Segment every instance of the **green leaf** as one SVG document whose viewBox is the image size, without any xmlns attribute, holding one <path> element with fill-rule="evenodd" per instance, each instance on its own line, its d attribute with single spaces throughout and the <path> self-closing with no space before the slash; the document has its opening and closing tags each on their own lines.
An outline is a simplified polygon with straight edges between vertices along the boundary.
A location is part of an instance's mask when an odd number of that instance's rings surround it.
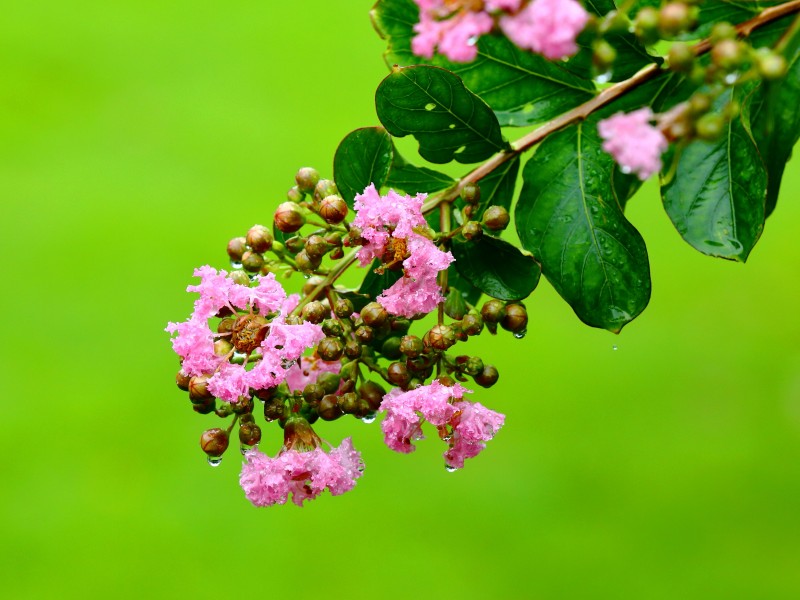
<svg viewBox="0 0 800 600">
<path fill-rule="evenodd" d="M 797 109 L 797 100 L 800 96 L 800 52 L 795 52 L 789 65 L 785 78 L 774 82 L 764 82 L 749 98 L 751 105 L 752 133 L 767 169 L 767 190 L 765 215 L 769 216 L 775 208 L 785 167 L 800 136 L 800 113 Z"/>
<path fill-rule="evenodd" d="M 515 211 L 516 227 L 523 247 L 531 251 L 542 266 L 542 271 L 557 291 L 572 307 L 579 318 L 587 324 L 616 332 L 642 312 L 649 300 L 651 290 L 647 252 L 642 236 L 625 217 L 612 192 L 613 159 L 602 150 L 595 119 L 573 125 L 548 137 L 523 168 L 523 186 Z"/>
<path fill-rule="evenodd" d="M 488 175 L 478 181 L 480 188 L 480 199 L 477 209 L 472 216 L 472 220 L 480 221 L 485 210 L 489 207 L 495 205 L 501 206 L 509 210 L 512 203 L 519 167 L 520 160 L 518 154 L 502 164 Z"/>
<path fill-rule="evenodd" d="M 665 182 L 662 174 L 662 197 L 665 209 L 679 232 L 688 243 L 703 254 L 744 262 L 760 236 L 764 225 L 767 177 L 764 165 L 751 135 L 747 111 L 743 111 L 740 115 L 729 122 L 721 138 L 712 142 L 697 140 L 688 144 L 677 158 L 677 170 L 674 177 Z M 715 104 L 716 111 L 730 101 L 730 91 L 721 95 Z M 673 149 L 664 156 L 666 171 L 675 158 Z"/>
<path fill-rule="evenodd" d="M 419 193 L 430 193 L 448 188 L 456 182 L 451 177 L 443 173 L 424 167 L 419 167 L 409 163 L 403 158 L 395 148 L 393 154 L 393 160 L 385 185 L 393 189 L 402 191 L 411 195 Z"/>
<path fill-rule="evenodd" d="M 379 295 L 386 289 L 390 287 L 398 280 L 402 277 L 403 273 L 402 269 L 394 270 L 385 269 L 382 273 L 377 273 L 376 270 L 383 265 L 380 260 L 376 259 L 372 264 L 358 291 L 359 294 L 368 296 L 370 300 L 374 300 Z"/>
<path fill-rule="evenodd" d="M 376 93 L 376 109 L 380 121 L 393 136 L 400 137 L 411 134 L 419 141 L 419 153 L 424 159 L 434 163 L 446 163 L 455 160 L 461 163 L 479 162 L 508 147 L 502 136 L 499 124 L 491 109 L 478 97 L 467 89 L 459 77 L 441 68 L 426 66 L 412 66 L 396 69 L 380 83 Z"/>
<path fill-rule="evenodd" d="M 375 184 L 376 189 L 380 189 L 386 180 L 393 160 L 393 145 L 390 135 L 381 127 L 368 127 L 355 130 L 349 133 L 338 146 L 334 158 L 334 180 L 342 196 L 352 210 L 354 197 L 362 193 L 371 183 Z"/>
<path fill-rule="evenodd" d="M 507 301 L 524 299 L 536 288 L 541 274 L 541 269 L 533 257 L 523 254 L 518 248 L 507 242 L 490 236 L 483 236 L 477 240 L 470 241 L 454 238 L 451 249 L 455 261 L 454 266 L 465 280 L 486 294 L 498 299 Z"/>
<path fill-rule="evenodd" d="M 470 63 L 452 63 L 439 54 L 430 60 L 416 56 L 411 51 L 412 28 L 419 20 L 419 11 L 413 0 L 380 0 L 371 12 L 373 22 L 380 35 L 389 42 L 385 56 L 387 64 L 405 66 L 417 64 L 430 64 L 442 67 L 460 76 L 468 89 L 479 96 L 492 108 L 502 126 L 524 126 L 547 121 L 591 98 L 595 92 L 594 83 L 571 72 L 565 65 L 547 60 L 540 56 L 518 48 L 502 35 L 484 35 L 477 43 L 478 53 L 476 60 Z"/>
<path fill-rule="evenodd" d="M 482 294 L 482 290 L 476 287 L 460 274 L 454 262 L 448 269 L 448 286 L 459 291 L 467 304 L 475 307 Z"/>
</svg>

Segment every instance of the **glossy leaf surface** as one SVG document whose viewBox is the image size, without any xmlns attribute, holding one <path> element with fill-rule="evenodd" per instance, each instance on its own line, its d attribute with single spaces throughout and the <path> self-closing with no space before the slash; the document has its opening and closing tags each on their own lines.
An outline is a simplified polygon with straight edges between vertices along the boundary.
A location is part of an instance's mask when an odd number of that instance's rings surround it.
<svg viewBox="0 0 800 600">
<path fill-rule="evenodd" d="M 477 240 L 470 241 L 454 239 L 451 250 L 456 260 L 455 267 L 464 279 L 487 295 L 506 301 L 524 299 L 536 288 L 542 271 L 534 258 L 521 252 L 518 248 L 503 240 L 484 235 Z"/>
<path fill-rule="evenodd" d="M 348 134 L 339 145 L 334 156 L 334 180 L 342 196 L 352 209 L 355 195 L 362 193 L 367 186 L 373 182 L 378 190 L 382 187 L 388 175 L 393 159 L 393 145 L 390 135 L 381 127 L 369 127 L 355 130 Z"/>
</svg>

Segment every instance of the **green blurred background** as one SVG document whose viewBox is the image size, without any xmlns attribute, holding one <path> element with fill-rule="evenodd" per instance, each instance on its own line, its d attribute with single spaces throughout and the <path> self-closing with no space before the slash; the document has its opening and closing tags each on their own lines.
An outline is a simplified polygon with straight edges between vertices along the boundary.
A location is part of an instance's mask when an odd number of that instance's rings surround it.
<svg viewBox="0 0 800 600">
<path fill-rule="evenodd" d="M 335 144 L 352 128 L 376 124 L 372 93 L 386 71 L 365 2 L 296 2 L 122 1 L 5 3 L 0 24 L 0 244 L 3 262 L 2 312 L 9 326 L 1 357 L 3 411 L 0 424 L 5 457 L 0 464 L 0 594 L 5 598 L 189 597 L 474 598 L 790 599 L 800 597 L 800 349 L 797 172 L 791 165 L 777 210 L 746 267 L 700 256 L 679 239 L 662 209 L 652 181 L 630 205 L 629 216 L 648 242 L 654 283 L 651 306 L 618 337 L 583 326 L 546 283 L 530 299 L 531 326 L 525 340 L 483 336 L 474 350 L 501 369 L 500 385 L 473 398 L 508 415 L 506 425 L 484 454 L 453 475 L 443 469 L 441 442 L 429 438 L 409 457 L 385 449 L 378 426 L 351 421 L 320 425 L 320 433 L 335 443 L 351 433 L 368 467 L 353 493 L 324 497 L 307 505 L 255 509 L 237 486 L 239 462 L 232 453 L 217 470 L 208 467 L 196 441 L 215 418 L 196 415 L 173 383 L 177 364 L 163 326 L 188 315 L 192 299 L 184 290 L 196 265 L 225 266 L 224 244 L 256 222 L 267 222 L 299 166 L 313 164 L 329 176 Z M 277 451 L 280 432 L 268 427 L 262 449 Z"/>
</svg>

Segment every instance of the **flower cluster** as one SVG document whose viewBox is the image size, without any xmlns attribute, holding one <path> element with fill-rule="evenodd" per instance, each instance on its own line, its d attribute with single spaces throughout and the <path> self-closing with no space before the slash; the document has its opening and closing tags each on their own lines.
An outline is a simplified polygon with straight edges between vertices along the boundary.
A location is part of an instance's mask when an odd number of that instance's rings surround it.
<svg viewBox="0 0 800 600">
<path fill-rule="evenodd" d="M 436 427 L 441 438 L 450 445 L 444 455 L 448 468 L 463 468 L 465 459 L 477 456 L 485 447 L 485 442 L 493 438 L 504 422 L 504 415 L 490 410 L 478 403 L 462 401 L 463 393 L 471 391 L 456 383 L 452 386 L 446 386 L 435 379 L 431 384 L 407 391 L 396 389 L 386 394 L 380 409 L 387 414 L 381 424 L 386 445 L 397 452 L 409 453 L 415 450 L 412 441 L 424 438 L 421 427 L 423 418 Z"/>
<path fill-rule="evenodd" d="M 380 195 L 373 184 L 355 197 L 356 216 L 352 224 L 359 229 L 363 244 L 358 253 L 359 262 L 363 267 L 376 258 L 385 263 L 385 268 L 402 265 L 404 276 L 378 296 L 377 301 L 391 314 L 409 318 L 432 311 L 444 299 L 437 283 L 437 275 L 454 261 L 451 253 L 440 251 L 431 240 L 418 232 L 427 229 L 427 224 L 421 210 L 426 194 L 419 194 L 413 197 L 399 194 L 391 190 L 384 196 Z"/>
<path fill-rule="evenodd" d="M 653 118 L 653 114 L 650 108 L 646 107 L 627 113 L 618 113 L 598 123 L 598 132 L 604 140 L 603 149 L 614 157 L 624 173 L 635 173 L 641 180 L 645 180 L 662 168 L 661 156 L 668 146 L 668 142 L 664 134 L 650 123 Z"/>
<path fill-rule="evenodd" d="M 457 62 L 470 62 L 477 57 L 476 41 L 480 36 L 489 33 L 497 25 L 508 38 L 519 47 L 533 51 L 553 60 L 567 57 L 577 53 L 576 38 L 588 21 L 588 14 L 576 0 L 487 0 L 480 2 L 441 0 L 415 0 L 420 10 L 420 21 L 414 27 L 415 35 L 412 40 L 412 50 L 416 55 L 431 58 L 436 49 L 450 60 Z"/>
<path fill-rule="evenodd" d="M 325 336 L 319 325 L 290 319 L 289 314 L 298 304 L 298 295 L 288 296 L 272 274 L 256 278 L 256 286 L 234 282 L 223 269 L 219 272 L 208 265 L 195 270 L 194 275 L 201 278 L 200 285 L 187 287 L 187 291 L 200 293 L 200 298 L 196 300 L 193 313 L 186 322 L 168 324 L 166 331 L 178 334 L 172 340 L 173 349 L 182 359 L 182 372 L 188 377 L 207 377 L 207 390 L 216 397 L 229 402 L 238 402 L 241 397 L 250 397 L 250 390 L 271 389 L 285 379 L 287 371 L 302 354 Z M 210 329 L 209 318 L 223 317 L 215 334 Z M 247 369 L 249 358 L 254 358 L 251 369 Z M 237 355 L 242 364 L 231 362 Z"/>
</svg>

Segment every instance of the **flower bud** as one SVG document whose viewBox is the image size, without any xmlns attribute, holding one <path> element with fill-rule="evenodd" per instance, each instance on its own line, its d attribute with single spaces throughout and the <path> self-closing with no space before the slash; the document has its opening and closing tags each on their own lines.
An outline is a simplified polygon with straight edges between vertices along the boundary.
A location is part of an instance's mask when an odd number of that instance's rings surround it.
<svg viewBox="0 0 800 600">
<path fill-rule="evenodd" d="M 407 335 L 402 337 L 399 348 L 400 352 L 409 358 L 415 358 L 421 355 L 424 350 L 424 345 L 422 341 L 419 337 L 411 335 Z"/>
<path fill-rule="evenodd" d="M 342 197 L 336 194 L 332 194 L 323 198 L 320 204 L 319 210 L 319 214 L 327 224 L 337 224 L 341 222 L 346 218 L 348 211 L 348 206 Z"/>
<path fill-rule="evenodd" d="M 298 231 L 305 223 L 305 216 L 299 207 L 295 204 L 291 202 L 284 202 L 278 206 L 274 214 L 274 224 L 277 229 L 284 233 L 292 233 Z"/>
<path fill-rule="evenodd" d="M 264 259 L 262 255 L 252 251 L 246 251 L 242 257 L 241 263 L 244 270 L 251 273 L 258 273 L 264 265 Z"/>
<path fill-rule="evenodd" d="M 310 296 L 314 291 L 318 285 L 324 282 L 323 278 L 319 276 L 312 276 L 307 280 L 303 286 L 302 290 L 303 296 Z M 315 294 L 314 298 L 309 298 L 313 300 L 315 299 L 324 298 L 324 288 Z"/>
<path fill-rule="evenodd" d="M 276 396 L 266 401 L 264 405 L 264 418 L 269 422 L 286 418 L 286 408 L 283 397 Z"/>
<path fill-rule="evenodd" d="M 287 200 L 294 203 L 298 203 L 302 201 L 303 197 L 303 193 L 298 186 L 294 186 L 287 191 Z"/>
<path fill-rule="evenodd" d="M 359 402 L 359 398 L 357 394 L 353 392 L 349 392 L 343 394 L 339 399 L 338 404 L 339 408 L 346 414 L 352 414 L 358 410 Z"/>
<path fill-rule="evenodd" d="M 676 42 L 670 49 L 668 54 L 669 66 L 673 71 L 687 73 L 691 71 L 693 67 L 695 58 L 694 52 L 689 44 L 681 42 Z"/>
<path fill-rule="evenodd" d="M 731 39 L 725 39 L 715 44 L 711 50 L 711 58 L 713 63 L 721 68 L 729 71 L 734 70 L 740 66 L 744 58 L 744 47 L 739 41 Z"/>
<path fill-rule="evenodd" d="M 712 100 L 707 94 L 701 93 L 694 93 L 689 100 L 689 109 L 693 115 L 702 115 L 709 111 L 712 105 Z"/>
<path fill-rule="evenodd" d="M 342 356 L 344 349 L 344 345 L 338 338 L 332 337 L 327 337 L 319 342 L 317 349 L 319 356 L 326 361 L 333 361 L 338 360 Z"/>
<path fill-rule="evenodd" d="M 262 225 L 257 224 L 251 227 L 248 231 L 246 239 L 248 245 L 256 252 L 263 253 L 269 250 L 272 246 L 274 239 L 272 232 L 269 229 Z"/>
<path fill-rule="evenodd" d="M 502 328 L 513 333 L 521 333 L 525 331 L 528 323 L 528 317 L 525 307 L 521 304 L 514 303 L 506 305 L 506 314 L 500 323 Z"/>
<path fill-rule="evenodd" d="M 295 182 L 296 180 L 298 190 L 304 193 L 311 193 L 315 188 L 320 179 L 320 176 L 317 170 L 311 167 L 303 167 L 298 170 L 295 176 Z"/>
<path fill-rule="evenodd" d="M 473 182 L 468 182 L 461 188 L 460 196 L 465 203 L 470 204 L 478 204 L 480 197 L 480 189 L 479 185 Z"/>
<path fill-rule="evenodd" d="M 782 55 L 773 52 L 765 48 L 761 48 L 756 55 L 756 64 L 759 72 L 764 79 L 771 80 L 779 79 L 785 75 L 788 68 L 786 60 Z"/>
<path fill-rule="evenodd" d="M 343 244 L 343 233 L 336 231 L 327 233 L 324 237 L 325 241 L 332 246 L 341 248 Z"/>
<path fill-rule="evenodd" d="M 210 457 L 215 458 L 219 457 L 224 453 L 228 446 L 229 441 L 227 431 L 219 428 L 212 428 L 207 430 L 201 435 L 200 442 L 201 449 Z"/>
<path fill-rule="evenodd" d="M 217 339 L 214 343 L 214 353 L 218 356 L 225 356 L 229 354 L 233 348 L 233 344 L 229 340 L 225 339 Z"/>
<path fill-rule="evenodd" d="M 184 391 L 189 391 L 189 385 L 192 377 L 185 373 L 184 373 L 182 369 L 177 372 L 176 377 L 176 383 L 178 388 Z"/>
<path fill-rule="evenodd" d="M 348 299 L 344 298 L 338 298 L 334 304 L 333 311 L 336 316 L 342 319 L 348 318 L 352 315 L 354 311 L 354 307 L 352 302 Z"/>
<path fill-rule="evenodd" d="M 356 328 L 354 334 L 358 341 L 363 344 L 367 344 L 371 342 L 374 338 L 374 331 L 372 327 L 363 325 Z"/>
<path fill-rule="evenodd" d="M 480 223 L 476 221 L 469 221 L 462 226 L 461 235 L 466 239 L 470 241 L 480 239 L 483 233 L 482 227 Z"/>
<path fill-rule="evenodd" d="M 486 209 L 483 215 L 482 224 L 491 231 L 502 231 L 507 227 L 510 221 L 510 217 L 508 211 L 503 206 L 493 205 Z"/>
<path fill-rule="evenodd" d="M 207 388 L 209 377 L 205 375 L 191 377 L 189 384 L 189 397 L 192 402 L 199 402 L 213 397 L 213 395 L 209 392 Z"/>
<path fill-rule="evenodd" d="M 658 40 L 659 12 L 654 7 L 645 6 L 635 15 L 634 28 L 635 33 L 646 45 L 650 45 Z"/>
<path fill-rule="evenodd" d="M 362 348 L 361 344 L 357 341 L 352 339 L 347 341 L 344 348 L 344 355 L 351 359 L 355 359 L 361 357 L 362 353 Z"/>
<path fill-rule="evenodd" d="M 308 322 L 315 324 L 321 323 L 329 313 L 325 306 L 320 301 L 312 301 L 304 306 L 301 312 L 303 319 Z"/>
<path fill-rule="evenodd" d="M 305 239 L 301 236 L 297 235 L 292 237 L 285 240 L 285 247 L 287 251 L 294 255 L 303 250 L 305 246 Z"/>
<path fill-rule="evenodd" d="M 299 271 L 306 273 L 310 273 L 319 267 L 321 263 L 321 258 L 310 257 L 305 250 L 301 250 L 295 257 L 295 263 Z"/>
<path fill-rule="evenodd" d="M 238 432 L 240 443 L 244 446 L 252 447 L 259 443 L 261 439 L 261 430 L 259 426 L 254 423 L 246 422 L 241 425 Z"/>
<path fill-rule="evenodd" d="M 484 326 L 483 319 L 480 315 L 471 313 L 464 316 L 461 326 L 463 332 L 469 336 L 479 335 L 482 331 Z"/>
<path fill-rule="evenodd" d="M 698 138 L 707 141 L 713 141 L 719 138 L 725 129 L 725 121 L 721 115 L 714 113 L 707 113 L 700 117 L 695 124 L 696 133 Z"/>
<path fill-rule="evenodd" d="M 319 403 L 326 392 L 323 386 L 318 383 L 312 383 L 305 386 L 302 394 L 306 402 L 313 405 Z"/>
<path fill-rule="evenodd" d="M 338 397 L 332 393 L 324 396 L 321 400 L 318 407 L 318 414 L 323 420 L 330 421 L 335 420 L 344 414 L 338 405 Z"/>
<path fill-rule="evenodd" d="M 611 69 L 617 57 L 617 51 L 605 39 L 599 39 L 593 43 L 592 47 L 593 51 L 592 58 L 592 63 L 597 73 L 605 73 Z"/>
<path fill-rule="evenodd" d="M 464 371 L 469 375 L 474 377 L 480 375 L 483 371 L 485 367 L 483 361 L 478 356 L 473 356 L 468 359 L 464 368 Z"/>
<path fill-rule="evenodd" d="M 658 28 L 663 37 L 673 37 L 689 29 L 694 25 L 695 19 L 694 12 L 691 7 L 682 2 L 670 2 L 661 7 L 659 14 Z"/>
<path fill-rule="evenodd" d="M 372 327 L 379 327 L 387 321 L 389 315 L 385 308 L 376 302 L 370 302 L 364 307 L 360 313 L 360 315 L 365 324 Z"/>
<path fill-rule="evenodd" d="M 463 318 L 467 311 L 467 307 L 463 297 L 460 291 L 454 288 L 450 288 L 444 304 L 444 313 L 452 319 L 459 320 Z"/>
<path fill-rule="evenodd" d="M 370 410 L 375 411 L 379 410 L 383 398 L 386 393 L 382 386 L 370 380 L 366 380 L 361 386 L 358 391 L 360 397 L 367 402 Z"/>
<path fill-rule="evenodd" d="M 491 299 L 484 303 L 483 307 L 481 309 L 481 315 L 485 323 L 495 324 L 502 321 L 506 314 L 506 309 L 504 303 L 496 299 Z"/>
<path fill-rule="evenodd" d="M 309 236 L 305 243 L 304 248 L 308 256 L 313 260 L 321 260 L 330 249 L 330 247 L 322 236 L 316 234 Z"/>
<path fill-rule="evenodd" d="M 213 398 L 209 398 L 197 401 L 192 401 L 192 406 L 193 410 L 199 414 L 208 414 L 216 410 L 216 399 L 212 397 Z"/>
<path fill-rule="evenodd" d="M 231 260 L 235 262 L 240 262 L 244 253 L 247 249 L 246 244 L 247 246 L 246 238 L 242 237 L 237 237 L 229 240 L 227 247 L 227 253 Z"/>
<path fill-rule="evenodd" d="M 387 378 L 390 383 L 402 388 L 406 387 L 411 379 L 411 376 L 405 363 L 397 362 L 392 362 L 387 369 Z"/>
<path fill-rule="evenodd" d="M 228 276 L 233 282 L 239 285 L 248 286 L 249 288 L 250 282 L 250 277 L 244 271 L 240 270 L 233 270 Z"/>
<path fill-rule="evenodd" d="M 327 394 L 334 394 L 338 389 L 341 382 L 341 378 L 338 374 L 329 372 L 323 372 L 318 375 L 317 379 L 317 383 L 322 386 Z"/>
<path fill-rule="evenodd" d="M 736 29 L 730 22 L 719 22 L 714 25 L 711 31 L 710 40 L 713 44 L 723 40 L 735 40 L 738 34 Z"/>
<path fill-rule="evenodd" d="M 455 332 L 452 327 L 442 324 L 437 324 L 430 329 L 423 337 L 423 342 L 437 350 L 446 350 L 455 344 L 456 340 Z"/>
<path fill-rule="evenodd" d="M 388 337 L 383 343 L 380 351 L 382 355 L 388 359 L 393 360 L 399 359 L 402 355 L 400 348 L 401 341 L 399 337 Z"/>
<path fill-rule="evenodd" d="M 453 387 L 457 382 L 451 377 L 447 375 L 441 375 L 435 379 L 441 384 L 447 387 Z"/>
<path fill-rule="evenodd" d="M 485 388 L 488 388 L 494 385 L 497 381 L 499 377 L 499 373 L 495 367 L 491 365 L 485 365 L 482 371 L 478 375 L 474 376 L 474 381 L 479 385 Z"/>
<path fill-rule="evenodd" d="M 325 179 L 320 179 L 314 189 L 314 201 L 317 203 L 321 203 L 322 199 L 332 195 L 338 195 L 338 190 L 335 183 L 331 180 Z"/>
<path fill-rule="evenodd" d="M 337 337 L 341 336 L 343 332 L 343 328 L 341 323 L 337 319 L 327 318 L 322 323 L 322 328 L 323 332 L 326 336 L 333 337 Z"/>
</svg>

